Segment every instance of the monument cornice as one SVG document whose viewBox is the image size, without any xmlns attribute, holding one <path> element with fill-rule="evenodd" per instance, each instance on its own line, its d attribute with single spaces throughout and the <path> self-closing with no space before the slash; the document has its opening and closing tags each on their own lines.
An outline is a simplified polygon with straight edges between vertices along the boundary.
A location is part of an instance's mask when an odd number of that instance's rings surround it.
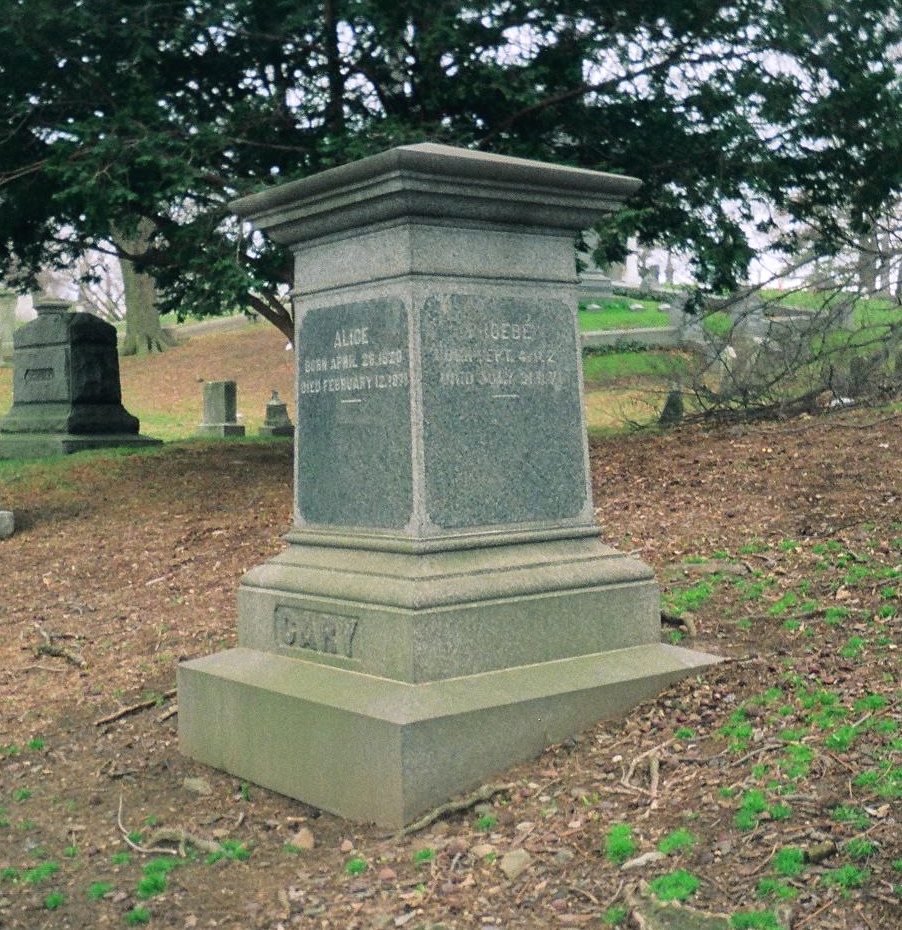
<svg viewBox="0 0 902 930">
<path fill-rule="evenodd" d="M 236 200 L 230 205 L 239 216 L 251 220 L 276 242 L 289 246 L 342 232 L 394 221 L 472 222 L 526 228 L 556 229 L 574 233 L 591 225 L 600 215 L 611 212 L 640 187 L 640 181 L 635 178 L 428 143 L 400 147 Z"/>
</svg>

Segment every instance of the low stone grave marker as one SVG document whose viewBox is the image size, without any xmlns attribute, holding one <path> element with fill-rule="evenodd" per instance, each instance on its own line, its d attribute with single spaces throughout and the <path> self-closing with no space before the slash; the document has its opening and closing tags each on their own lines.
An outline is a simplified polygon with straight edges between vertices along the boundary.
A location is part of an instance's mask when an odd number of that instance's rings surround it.
<svg viewBox="0 0 902 930">
<path fill-rule="evenodd" d="M 198 428 L 198 434 L 207 437 L 245 436 L 245 427 L 237 422 L 237 386 L 235 381 L 229 380 L 205 382 L 203 389 L 203 421 Z"/>
<path fill-rule="evenodd" d="M 0 287 L 0 365 L 10 364 L 13 360 L 14 346 L 13 341 L 16 318 L 17 295 L 13 292 Z"/>
<path fill-rule="evenodd" d="M 294 426 L 287 412 L 287 405 L 279 396 L 278 391 L 273 390 L 271 399 L 266 404 L 264 424 L 260 427 L 260 434 L 264 436 L 278 436 L 289 437 L 294 435 Z"/>
<path fill-rule="evenodd" d="M 396 827 L 552 744 L 654 695 L 661 687 L 714 661 L 711 656 L 661 643 L 659 590 L 649 566 L 600 542 L 591 497 L 576 309 L 575 234 L 618 205 L 639 183 L 628 178 L 423 143 L 399 148 L 237 202 L 236 211 L 295 253 L 297 386 L 294 526 L 285 551 L 245 575 L 238 592 L 239 646 L 179 666 L 179 737 L 186 755 L 342 816 Z"/>
</svg>

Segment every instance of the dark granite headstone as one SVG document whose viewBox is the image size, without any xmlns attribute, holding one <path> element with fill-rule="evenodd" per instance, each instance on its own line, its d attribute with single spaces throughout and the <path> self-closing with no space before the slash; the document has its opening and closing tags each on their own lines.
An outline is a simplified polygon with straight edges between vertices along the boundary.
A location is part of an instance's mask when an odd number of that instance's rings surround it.
<svg viewBox="0 0 902 930">
<path fill-rule="evenodd" d="M 72 313 L 66 301 L 45 299 L 35 303 L 37 318 L 18 329 L 14 336 L 13 406 L 0 423 L 0 458 L 17 458 L 69 453 L 85 449 L 127 445 L 136 446 L 159 444 L 159 440 L 139 436 L 139 421 L 122 406 L 116 332 L 114 326 L 88 313 Z"/>
</svg>

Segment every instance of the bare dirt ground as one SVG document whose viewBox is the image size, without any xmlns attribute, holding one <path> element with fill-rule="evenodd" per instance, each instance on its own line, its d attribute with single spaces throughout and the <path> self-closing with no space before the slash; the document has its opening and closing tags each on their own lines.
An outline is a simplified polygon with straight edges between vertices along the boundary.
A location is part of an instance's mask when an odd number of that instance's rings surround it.
<svg viewBox="0 0 902 930">
<path fill-rule="evenodd" d="M 15 511 L 18 530 L 0 549 L 0 927 L 19 930 L 137 926 L 168 928 L 419 928 L 672 927 L 674 917 L 641 882 L 678 874 L 692 911 L 732 916 L 733 926 L 881 930 L 902 926 L 902 745 L 899 674 L 899 591 L 902 566 L 902 420 L 896 411 L 859 411 L 783 423 L 710 431 L 695 428 L 606 440 L 591 449 L 596 505 L 604 539 L 652 563 L 665 593 L 663 637 L 724 656 L 727 661 L 618 720 L 607 721 L 525 765 L 498 774 L 499 791 L 402 837 L 348 822 L 189 761 L 178 753 L 176 663 L 234 643 L 237 585 L 242 573 L 277 551 L 290 520 L 291 450 L 285 442 L 188 442 L 153 453 L 73 457 L 63 462 L 3 470 L 0 505 Z M 180 351 L 151 360 L 156 406 L 175 408 L 187 388 L 168 368 L 221 372 L 220 363 Z M 234 369 L 242 390 L 251 391 L 254 352 L 246 368 Z M 196 341 L 192 352 L 222 352 L 219 339 Z M 132 376 L 124 365 L 126 407 Z"/>
</svg>

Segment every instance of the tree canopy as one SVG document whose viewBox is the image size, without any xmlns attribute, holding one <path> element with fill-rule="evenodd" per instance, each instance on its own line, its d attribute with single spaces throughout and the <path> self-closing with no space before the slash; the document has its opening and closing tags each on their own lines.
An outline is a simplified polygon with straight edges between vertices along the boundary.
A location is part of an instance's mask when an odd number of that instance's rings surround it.
<svg viewBox="0 0 902 930">
<path fill-rule="evenodd" d="M 600 228 L 599 254 L 619 258 L 629 234 L 686 254 L 701 281 L 718 290 L 741 280 L 755 251 L 754 230 L 792 248 L 796 220 L 815 230 L 826 247 L 867 226 L 902 186 L 902 25 L 897 0 L 691 0 L 497 0 L 471 3 L 352 0 L 0 0 L 0 278 L 25 285 L 40 264 L 64 264 L 89 247 L 112 249 L 153 274 L 168 307 L 208 315 L 250 306 L 290 334 L 290 312 L 278 295 L 290 276 L 284 254 L 244 230 L 229 212 L 232 198 L 400 144 L 430 140 L 638 176 L 645 183 L 627 208 Z M 141 249 L 128 253 L 139 228 L 151 230 Z"/>
</svg>

